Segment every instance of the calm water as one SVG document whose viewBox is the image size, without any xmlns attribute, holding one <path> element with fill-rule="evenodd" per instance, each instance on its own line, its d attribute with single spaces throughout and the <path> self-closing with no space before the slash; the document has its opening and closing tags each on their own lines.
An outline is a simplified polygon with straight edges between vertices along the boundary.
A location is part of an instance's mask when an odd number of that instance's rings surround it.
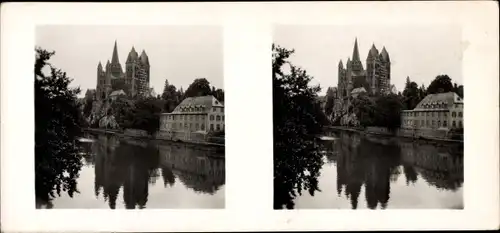
<svg viewBox="0 0 500 233">
<path fill-rule="evenodd" d="M 313 197 L 306 192 L 295 199 L 295 208 L 320 208 L 375 209 L 410 208 L 459 209 L 463 208 L 463 146 L 457 145 L 438 145 L 420 142 L 407 141 L 370 136 L 362 136 L 356 133 L 338 132 L 333 132 L 329 134 L 337 139 L 325 142 L 325 149 L 324 164 L 321 169 L 321 173 L 318 179 L 320 192 L 315 192 Z"/>
<path fill-rule="evenodd" d="M 80 193 L 75 193 L 73 199 L 65 193 L 56 198 L 50 203 L 37 203 L 37 208 L 109 208 L 113 209 L 168 208 L 224 208 L 225 198 L 225 162 L 223 158 L 223 152 L 218 152 L 184 144 L 155 143 L 128 139 L 122 139 L 109 135 L 85 135 L 95 141 L 82 144 L 84 154 L 84 165 L 81 170 L 77 186 Z"/>
</svg>

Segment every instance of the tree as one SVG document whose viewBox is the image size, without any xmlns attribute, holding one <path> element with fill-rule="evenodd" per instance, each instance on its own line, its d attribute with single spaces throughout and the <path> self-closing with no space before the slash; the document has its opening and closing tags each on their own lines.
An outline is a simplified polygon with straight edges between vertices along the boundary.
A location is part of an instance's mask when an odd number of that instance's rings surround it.
<svg viewBox="0 0 500 233">
<path fill-rule="evenodd" d="M 409 82 L 411 83 L 407 83 L 404 90 L 403 91 L 404 101 L 404 105 L 405 109 L 410 110 L 415 108 L 417 104 L 421 101 L 419 93 L 418 84 L 414 82 Z"/>
<path fill-rule="evenodd" d="M 309 82 L 313 79 L 304 70 L 293 65 L 287 60 L 294 51 L 279 47 L 272 44 L 273 58 L 272 64 L 273 72 L 273 111 L 274 133 L 274 209 L 280 209 L 285 207 L 290 209 L 294 207 L 293 199 L 297 194 L 301 195 L 302 190 L 307 190 L 312 196 L 318 189 L 318 180 L 319 170 L 323 164 L 322 156 L 319 152 L 316 135 L 320 133 L 322 129 L 320 109 L 316 94 L 321 90 L 319 86 L 310 87 Z M 289 75 L 284 72 L 285 64 L 290 67 Z"/>
<path fill-rule="evenodd" d="M 374 125 L 376 126 L 387 127 L 388 129 L 393 130 L 399 127 L 401 123 L 401 118 L 400 116 L 403 109 L 403 104 L 401 99 L 398 95 L 390 94 L 389 95 L 379 96 L 375 99 L 376 110 L 377 114 L 376 115 Z"/>
<path fill-rule="evenodd" d="M 128 120 L 132 122 L 132 128 L 146 130 L 150 134 L 157 132 L 159 128 L 159 117 L 163 109 L 164 101 L 153 98 L 143 98 L 135 101 L 133 108 L 129 116 Z"/>
<path fill-rule="evenodd" d="M 212 95 L 218 100 L 222 102 L 224 102 L 224 90 L 220 89 L 215 89 L 215 87 L 212 87 Z"/>
<path fill-rule="evenodd" d="M 324 110 L 326 115 L 329 116 L 333 113 L 335 97 L 334 95 L 333 88 L 329 87 L 327 90 L 326 97 L 325 110 Z"/>
<path fill-rule="evenodd" d="M 207 79 L 203 78 L 199 78 L 194 80 L 192 84 L 190 84 L 184 94 L 184 98 L 190 97 L 203 96 L 209 95 L 213 92 L 212 91 L 210 87 L 210 84 Z"/>
<path fill-rule="evenodd" d="M 77 101 L 77 96 L 80 92 L 79 88 L 72 89 L 68 87 L 72 80 L 61 70 L 53 66 L 48 61 L 56 52 L 49 52 L 41 48 L 36 48 L 35 75 L 35 80 L 34 84 L 35 88 L 35 190 L 37 198 L 44 201 L 49 201 L 57 195 L 61 196 L 61 191 L 66 192 L 71 198 L 75 192 L 78 192 L 76 180 L 79 175 L 79 171 L 82 166 L 81 157 L 78 152 L 77 137 L 82 135 L 81 125 L 83 124 L 83 116 Z M 41 70 L 45 67 L 50 67 L 50 73 L 46 76 Z"/>
<path fill-rule="evenodd" d="M 427 94 L 445 93 L 453 90 L 451 79 L 448 75 L 438 75 L 430 84 L 427 90 Z"/>
<path fill-rule="evenodd" d="M 96 93 L 95 90 L 87 89 L 84 99 L 84 103 L 83 114 L 86 118 L 87 117 L 90 115 L 92 109 L 92 105 L 94 100 L 96 96 L 95 97 Z"/>
</svg>

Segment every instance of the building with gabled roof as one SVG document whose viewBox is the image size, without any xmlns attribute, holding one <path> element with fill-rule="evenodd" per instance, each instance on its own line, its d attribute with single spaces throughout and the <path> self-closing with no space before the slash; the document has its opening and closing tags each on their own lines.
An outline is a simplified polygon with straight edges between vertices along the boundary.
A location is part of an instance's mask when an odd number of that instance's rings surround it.
<svg viewBox="0 0 500 233">
<path fill-rule="evenodd" d="M 212 95 L 207 96 L 189 97 L 185 99 L 170 113 L 162 113 L 160 119 L 160 131 L 173 132 L 211 132 L 224 131 L 224 105 Z"/>
<path fill-rule="evenodd" d="M 428 94 L 422 101 L 421 100 L 413 110 L 404 110 L 401 114 L 401 128 L 406 129 L 420 129 L 424 128 L 429 129 L 463 129 L 463 120 L 464 100 L 454 92 L 448 92 L 446 93 Z"/>
</svg>

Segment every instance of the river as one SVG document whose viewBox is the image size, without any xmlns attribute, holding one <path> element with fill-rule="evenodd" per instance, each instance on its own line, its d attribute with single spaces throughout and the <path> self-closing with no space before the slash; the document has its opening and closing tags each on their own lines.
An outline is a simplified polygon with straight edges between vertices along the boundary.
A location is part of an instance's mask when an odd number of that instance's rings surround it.
<svg viewBox="0 0 500 233">
<path fill-rule="evenodd" d="M 92 140 L 81 142 L 83 166 L 80 171 L 77 186 L 79 193 L 75 193 L 72 199 L 67 193 L 62 193 L 49 203 L 43 203 L 37 202 L 37 208 L 101 208 L 105 209 L 180 208 L 224 208 L 225 198 L 225 168 L 224 151 L 209 148 L 178 143 L 158 142 L 145 141 L 102 134 L 86 134 L 85 137 Z"/>
<path fill-rule="evenodd" d="M 324 162 L 318 177 L 318 186 L 321 191 L 315 192 L 313 196 L 306 192 L 294 199 L 296 209 L 336 208 L 341 209 L 463 209 L 463 183 L 464 179 L 463 158 L 463 145 L 415 141 L 375 136 L 364 136 L 357 133 L 335 131 L 327 133 L 335 140 L 323 141 Z"/>
</svg>

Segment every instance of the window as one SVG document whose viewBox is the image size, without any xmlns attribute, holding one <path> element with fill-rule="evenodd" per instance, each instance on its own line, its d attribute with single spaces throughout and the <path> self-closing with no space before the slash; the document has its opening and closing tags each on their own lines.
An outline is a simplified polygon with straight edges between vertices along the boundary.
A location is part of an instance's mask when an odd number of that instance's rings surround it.
<svg viewBox="0 0 500 233">
<path fill-rule="evenodd" d="M 213 121 L 214 120 L 214 116 L 212 115 L 210 115 L 210 120 Z"/>
<path fill-rule="evenodd" d="M 452 117 L 455 118 L 456 116 L 456 112 L 452 112 Z"/>
<path fill-rule="evenodd" d="M 452 127 L 455 128 L 456 126 L 456 124 L 454 120 L 452 123 Z"/>
<path fill-rule="evenodd" d="M 226 120 L 224 118 L 224 114 L 222 117 L 222 121 Z"/>
<path fill-rule="evenodd" d="M 443 127 L 447 127 L 447 121 L 445 119 L 443 122 Z"/>
<path fill-rule="evenodd" d="M 434 117 L 434 112 L 433 113 L 432 111 L 431 116 Z"/>
<path fill-rule="evenodd" d="M 216 116 L 216 120 L 219 121 L 221 120 L 221 117 L 220 116 Z"/>
<path fill-rule="evenodd" d="M 182 127 L 182 123 L 179 123 L 179 129 L 183 128 Z"/>
<path fill-rule="evenodd" d="M 420 125 L 423 126 L 424 126 L 424 120 L 421 120 L 421 121 Z"/>
<path fill-rule="evenodd" d="M 462 117 L 462 112 L 458 112 L 458 117 Z"/>
<path fill-rule="evenodd" d="M 214 129 L 214 128 L 213 124 L 210 124 L 210 130 L 213 131 Z"/>
<path fill-rule="evenodd" d="M 440 123 L 441 123 L 438 119 L 437 124 L 438 125 L 436 126 L 441 127 Z"/>
<path fill-rule="evenodd" d="M 214 106 L 213 108 L 213 112 L 216 112 L 216 108 Z"/>
<path fill-rule="evenodd" d="M 187 123 L 184 123 L 184 127 L 186 130 L 188 126 Z"/>
<path fill-rule="evenodd" d="M 190 120 L 193 120 L 193 115 L 191 115 L 190 118 Z"/>
<path fill-rule="evenodd" d="M 444 117 L 447 117 L 447 112 L 444 112 Z"/>
<path fill-rule="evenodd" d="M 199 119 L 199 115 L 196 115 L 195 118 L 196 121 L 200 120 Z"/>
<path fill-rule="evenodd" d="M 196 123 L 196 130 L 199 130 L 199 123 Z"/>
<path fill-rule="evenodd" d="M 180 115 L 180 120 L 183 120 L 183 115 Z"/>
<path fill-rule="evenodd" d="M 430 116 L 430 112 L 427 112 L 427 116 Z"/>
<path fill-rule="evenodd" d="M 205 115 L 202 115 L 201 118 L 203 120 L 205 120 Z"/>
<path fill-rule="evenodd" d="M 459 124 L 459 128 L 462 128 L 463 127 L 462 122 L 460 119 L 458 126 Z"/>
<path fill-rule="evenodd" d="M 216 126 L 216 130 L 219 131 L 220 131 L 220 125 L 218 123 Z"/>
<path fill-rule="evenodd" d="M 437 112 L 437 116 L 440 117 L 441 113 L 442 112 Z"/>
<path fill-rule="evenodd" d="M 432 121 L 432 127 L 436 126 L 435 125 L 435 121 L 433 119 Z"/>
<path fill-rule="evenodd" d="M 426 120 L 426 126 L 429 127 L 429 120 Z"/>
<path fill-rule="evenodd" d="M 189 123 L 189 129 L 192 129 L 193 127 L 192 123 Z"/>
<path fill-rule="evenodd" d="M 203 123 L 201 125 L 201 130 L 205 130 L 205 127 Z"/>
<path fill-rule="evenodd" d="M 223 112 L 223 108 L 219 108 L 220 112 L 222 113 Z"/>
</svg>

